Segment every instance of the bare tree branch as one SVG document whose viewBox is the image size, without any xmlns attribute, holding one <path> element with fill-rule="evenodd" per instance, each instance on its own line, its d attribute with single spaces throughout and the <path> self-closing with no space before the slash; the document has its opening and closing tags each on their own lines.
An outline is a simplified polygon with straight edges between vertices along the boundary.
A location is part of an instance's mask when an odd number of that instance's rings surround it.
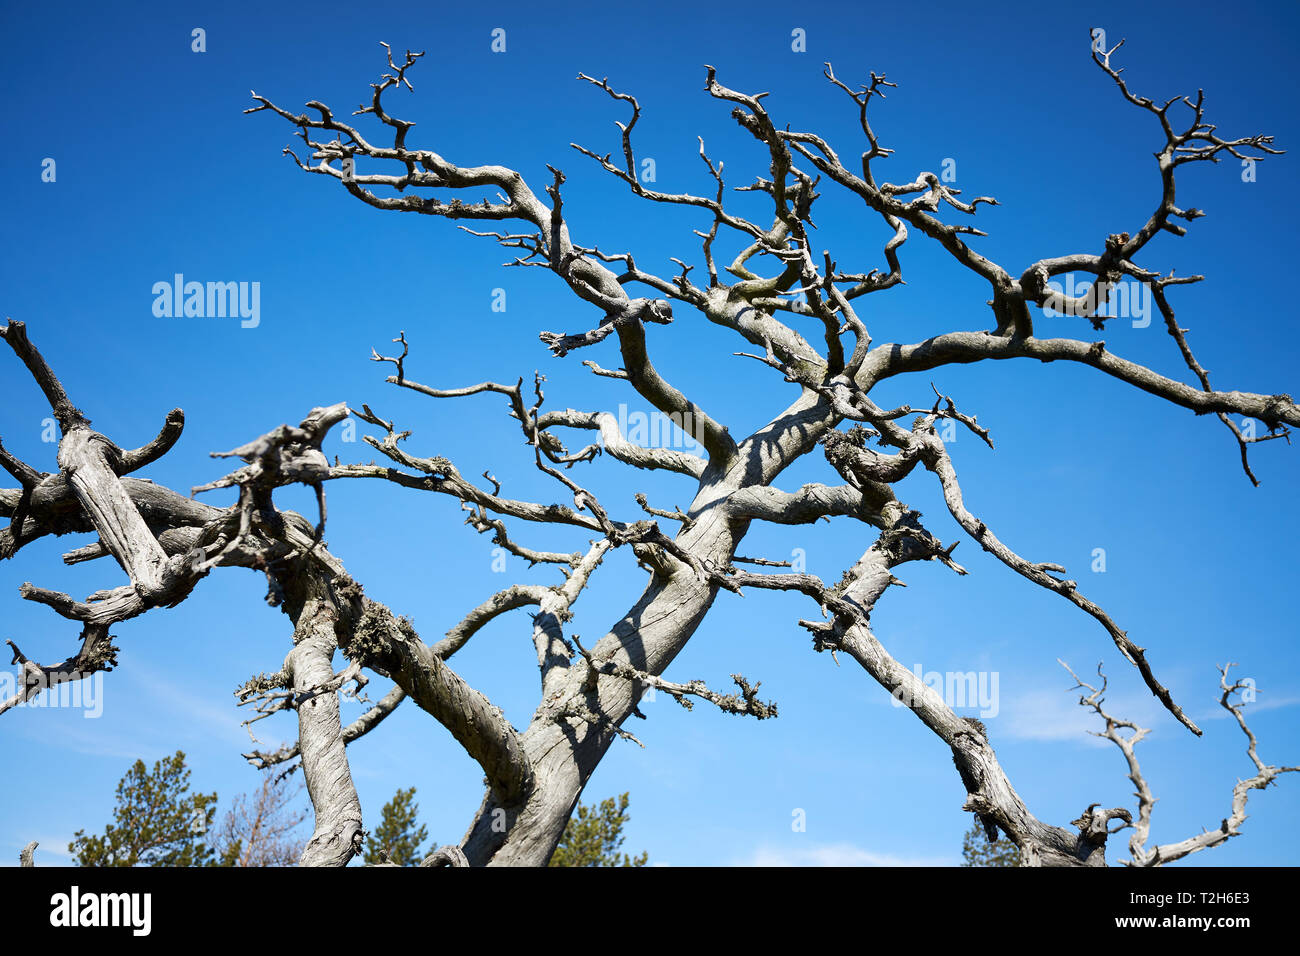
<svg viewBox="0 0 1300 956">
<path fill-rule="evenodd" d="M 1256 751 L 1258 741 L 1246 723 L 1241 704 L 1232 702 L 1233 696 L 1253 684 L 1238 680 L 1229 686 L 1227 681 L 1228 671 L 1235 664 L 1229 663 L 1220 667 L 1221 705 L 1233 715 L 1248 741 L 1247 753 L 1256 769 L 1256 774 L 1245 780 L 1238 780 L 1232 791 L 1231 812 L 1214 831 L 1208 830 L 1179 842 L 1148 847 L 1152 811 L 1157 799 L 1143 775 L 1134 750 L 1150 731 L 1130 721 L 1111 716 L 1102 707 L 1107 681 L 1099 663 L 1098 667 L 1099 685 L 1088 684 L 1078 677 L 1065 662 L 1060 662 L 1076 681 L 1075 687 L 1089 692 L 1079 697 L 1079 704 L 1094 711 L 1105 723 L 1105 731 L 1097 735 L 1112 741 L 1124 755 L 1138 802 L 1138 815 L 1135 822 L 1129 815 L 1124 818 L 1135 830 L 1128 844 L 1133 859 L 1122 861 L 1125 865 L 1137 867 L 1162 866 L 1199 851 L 1217 846 L 1240 834 L 1250 789 L 1265 790 L 1282 774 L 1300 771 L 1300 766 L 1276 766 L 1263 764 Z"/>
</svg>

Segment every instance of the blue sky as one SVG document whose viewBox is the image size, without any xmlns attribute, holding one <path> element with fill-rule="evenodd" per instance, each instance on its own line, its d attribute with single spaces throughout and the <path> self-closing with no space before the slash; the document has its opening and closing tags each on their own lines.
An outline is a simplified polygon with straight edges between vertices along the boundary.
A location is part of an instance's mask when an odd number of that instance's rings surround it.
<svg viewBox="0 0 1300 956">
<path fill-rule="evenodd" d="M 516 497 L 559 500 L 558 487 L 537 473 L 499 397 L 440 403 L 389 387 L 368 352 L 407 330 L 411 378 L 445 387 L 546 373 L 549 407 L 647 411 L 624 383 L 594 378 L 578 363 L 620 364 L 612 343 L 558 360 L 535 333 L 587 329 L 594 315 L 542 270 L 501 270 L 502 251 L 439 220 L 374 211 L 280 156 L 291 130 L 271 114 L 243 115 L 252 88 L 291 110 L 317 98 L 345 113 L 367 95 L 383 64 L 380 42 L 429 51 L 388 108 L 417 123 L 408 140 L 464 165 L 494 162 L 518 168 L 540 192 L 549 162 L 566 170 L 566 217 L 579 243 L 634 252 L 641 266 L 668 273 L 670 255 L 698 262 L 698 214 L 640 204 L 568 143 L 614 150 L 624 109 L 574 75 L 602 76 L 641 99 L 638 152 L 655 160 L 659 189 L 708 191 L 697 134 L 737 186 L 767 171 L 755 144 L 702 89 L 706 62 L 734 89 L 767 92 L 775 119 L 824 134 L 848 156 L 861 147 L 851 103 L 820 76 L 824 59 L 851 84 L 877 70 L 900 86 L 872 108 L 874 129 L 894 153 L 877 175 L 901 183 L 951 160 L 964 195 L 993 194 L 976 248 L 1015 271 L 1039 257 L 1097 249 L 1107 233 L 1137 229 L 1158 200 L 1156 123 L 1126 103 L 1088 57 L 1088 29 L 1104 27 L 1134 90 L 1158 99 L 1207 90 L 1209 117 L 1228 136 L 1270 131 L 1284 149 L 1300 142 L 1290 65 L 1299 25 L 1294 4 L 1096 4 L 1085 13 L 1059 5 L 941 3 L 915 8 L 757 2 L 729 12 L 701 4 L 573 5 L 562 18 L 529 3 L 405 9 L 399 19 L 345 3 L 270 10 L 266 4 L 5 5 L 0 24 L 0 71 L 11 145 L 0 154 L 0 314 L 20 319 L 98 428 L 126 447 L 146 442 L 175 405 L 188 416 L 181 443 L 144 475 L 182 490 L 226 472 L 208 453 L 234 447 L 321 404 L 364 402 L 413 431 L 412 452 L 450 456 L 467 476 L 490 469 Z M 970 507 L 1024 556 L 1059 563 L 1147 650 L 1158 673 L 1207 733 L 1197 740 L 1160 710 L 1093 620 L 964 543 L 955 554 L 972 572 L 960 580 L 939 566 L 908 566 L 872 616 L 879 637 L 909 669 L 997 672 L 1000 712 L 985 722 L 1015 786 L 1038 817 L 1062 825 L 1090 803 L 1132 805 L 1119 751 L 1093 740 L 1058 656 L 1083 673 L 1106 660 L 1113 710 L 1154 729 L 1138 753 L 1157 797 L 1153 839 L 1180 840 L 1226 815 L 1232 782 L 1251 771 L 1236 727 L 1216 705 L 1217 663 L 1235 659 L 1261 691 L 1250 719 L 1270 763 L 1300 763 L 1300 663 L 1291 586 L 1299 448 L 1257 445 L 1252 489 L 1227 430 L 1082 368 L 998 362 L 881 386 L 879 404 L 927 403 L 930 379 L 993 430 L 995 453 L 964 432 L 950 448 Z M 647 746 L 617 743 L 588 786 L 587 800 L 632 791 L 628 846 L 663 864 L 956 862 L 969 819 L 947 749 L 853 664 L 813 653 L 796 620 L 815 613 L 804 597 L 726 593 L 666 676 L 724 686 L 733 671 L 762 682 L 781 717 L 760 723 L 657 700 L 634 729 Z M 252 674 L 280 666 L 291 630 L 254 574 L 230 569 L 210 576 L 186 603 L 119 626 L 121 668 L 106 677 L 98 719 L 73 709 L 20 709 L 1 718 L 0 761 L 16 772 L 0 812 L 0 851 L 8 861 L 32 838 L 55 863 L 75 829 L 102 827 L 127 764 L 185 750 L 198 787 L 228 798 L 257 786 L 231 691 Z M 1293 272 L 1298 241 L 1283 218 L 1295 157 L 1266 160 L 1250 183 L 1232 161 L 1182 171 L 1178 200 L 1208 211 L 1185 238 L 1158 237 L 1139 264 L 1208 278 L 1171 296 L 1218 388 L 1295 393 L 1296 361 L 1280 287 Z M 372 596 L 409 615 L 431 642 L 482 599 L 511 582 L 558 580 L 555 569 L 492 571 L 492 543 L 463 525 L 456 502 L 365 483 L 331 485 L 329 544 Z M 432 719 L 408 705 L 349 752 L 369 824 L 397 787 L 416 786 L 423 820 L 438 843 L 459 840 L 481 798 L 481 773 Z M 655 365 L 738 434 L 762 425 L 794 396 L 770 369 L 730 355 L 744 343 L 679 308 L 675 324 L 648 333 Z M 916 234 L 901 250 L 906 285 L 874 297 L 864 312 L 875 343 L 990 326 L 986 286 Z M 80 594 L 120 583 L 121 571 L 102 562 L 65 568 L 58 555 L 86 541 L 45 539 L 0 566 L 0 634 L 42 661 L 74 651 L 75 628 L 16 595 L 23 580 Z M 523 727 L 537 701 L 527 616 L 518 611 L 480 632 L 454 666 Z M 1198 864 L 1295 864 L 1300 840 L 1300 781 L 1252 796 L 1244 837 L 1194 859 Z M 801 548 L 809 570 L 835 581 L 870 542 L 860 524 L 753 529 L 741 553 L 786 559 Z M 261 321 L 155 318 L 151 287 L 173 277 L 261 283 Z M 4 445 L 40 469 L 55 468 L 40 394 L 12 356 L 0 356 Z M 818 237 L 845 269 L 881 266 L 882 224 L 828 184 L 821 191 Z M 634 491 L 665 507 L 690 501 L 688 479 L 630 471 L 605 457 L 575 473 L 618 516 L 635 518 Z M 643 574 L 618 553 L 579 602 L 572 630 L 594 639 L 637 598 Z M 1113 321 L 1105 335 L 1110 350 L 1190 381 L 1158 317 L 1147 329 Z M 960 537 L 928 473 L 898 487 L 944 541 Z M 516 538 L 533 547 L 569 551 L 582 536 L 517 525 Z M 818 454 L 792 467 L 777 484 L 836 480 Z M 268 745 L 294 732 L 290 718 L 256 725 Z M 370 450 L 332 437 L 327 452 L 368 462 Z M 1087 324 L 1061 318 L 1038 327 L 1089 339 Z M 310 513 L 309 495 L 286 492 L 279 501 Z M 1090 571 L 1094 548 L 1106 549 L 1106 573 Z M 206 30 L 206 53 L 191 52 L 193 28 Z M 806 30 L 807 53 L 791 51 L 792 30 Z M 506 29 L 506 52 L 489 49 L 495 27 Z M 507 292 L 506 312 L 490 311 L 496 288 Z M 56 160 L 56 181 L 41 181 L 44 159 Z"/>
</svg>

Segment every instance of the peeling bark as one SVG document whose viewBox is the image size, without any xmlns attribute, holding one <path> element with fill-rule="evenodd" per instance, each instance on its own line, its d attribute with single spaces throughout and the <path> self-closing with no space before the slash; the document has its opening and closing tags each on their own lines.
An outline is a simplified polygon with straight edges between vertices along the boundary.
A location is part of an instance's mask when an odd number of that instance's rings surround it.
<svg viewBox="0 0 1300 956">
<path fill-rule="evenodd" d="M 575 332 L 540 331 L 537 339 L 558 357 L 587 348 L 616 348 L 622 369 L 583 362 L 594 375 L 615 380 L 695 437 L 704 454 L 637 446 L 607 411 L 544 409 L 543 378 L 438 389 L 407 377 L 410 343 L 399 331 L 400 355 L 370 357 L 395 369 L 388 383 L 441 402 L 503 396 L 538 470 L 556 483 L 554 501 L 508 498 L 491 472 L 471 480 L 444 456 L 420 456 L 410 434 L 366 405 L 327 404 L 217 457 L 243 461 L 233 472 L 193 489 L 237 488 L 237 504 L 218 509 L 128 474 L 164 456 L 180 435 L 185 416 L 175 409 L 152 441 L 128 451 L 92 428 L 18 322 L 0 333 L 41 389 L 62 430 L 55 474 L 42 473 L 0 447 L 0 465 L 20 486 L 0 491 L 0 560 L 44 536 L 92 532 L 97 538 L 66 553 L 68 564 L 113 558 L 131 581 L 84 599 L 25 583 L 20 594 L 81 625 L 82 651 L 56 665 L 39 665 L 10 642 L 23 683 L 2 714 L 56 683 L 110 668 L 117 660 L 108 628 L 185 599 L 209 572 L 234 566 L 266 574 L 269 600 L 290 617 L 293 646 L 278 673 L 253 677 L 236 693 L 258 720 L 294 710 L 299 740 L 274 752 L 245 755 L 259 767 L 300 759 L 317 819 L 302 864 L 344 866 L 358 851 L 365 830 L 347 754 L 408 697 L 480 765 L 488 787 L 461 843 L 431 852 L 424 866 L 545 865 L 589 778 L 615 740 L 636 740 L 627 725 L 647 687 L 761 720 L 777 713 L 740 674 L 738 696 L 665 677 L 722 590 L 791 590 L 808 597 L 822 617 L 801 621 L 815 649 L 854 658 L 869 678 L 905 703 L 949 752 L 967 795 L 960 809 L 977 814 L 991 840 L 1002 830 L 1019 846 L 1024 865 L 1102 866 L 1109 836 L 1131 825 L 1133 865 L 1157 865 L 1221 843 L 1240 832 L 1247 794 L 1298 768 L 1264 764 L 1224 673 L 1224 700 L 1249 739 L 1257 776 L 1238 784 L 1221 828 L 1175 844 L 1146 848 L 1152 798 L 1132 753 L 1140 729 L 1098 711 L 1138 787 L 1139 813 L 1091 804 L 1066 827 L 1035 818 L 1000 765 L 986 727 L 953 711 L 874 637 L 869 617 L 906 561 L 936 561 L 963 575 L 952 551 L 892 489 L 910 475 L 933 475 L 957 530 L 1031 584 L 1051 591 L 1094 618 L 1170 715 L 1200 733 L 1156 674 L 1168 648 L 1142 648 L 1055 563 L 1026 560 L 971 511 L 938 425 L 962 426 L 993 448 L 989 431 L 934 387 L 934 406 L 881 408 L 871 395 L 883 381 L 951 366 L 1020 358 L 1077 363 L 1199 415 L 1213 413 L 1233 432 L 1249 480 L 1248 445 L 1289 435 L 1300 414 L 1290 395 L 1216 390 L 1177 323 L 1169 293 L 1202 278 L 1156 272 L 1134 261 L 1158 232 L 1182 235 L 1200 211 L 1175 205 L 1175 171 L 1187 162 L 1274 155 L 1269 135 L 1224 139 L 1204 120 L 1203 97 L 1184 99 L 1191 125 L 1177 126 L 1171 108 L 1131 92 L 1111 61 L 1114 49 L 1092 57 L 1128 103 L 1152 115 L 1162 132 L 1160 204 L 1145 222 L 1098 240 L 1099 250 L 1040 259 L 1017 274 L 972 248 L 973 218 L 993 197 L 964 198 L 930 171 L 896 184 L 877 180 L 878 166 L 890 156 L 868 119 L 868 106 L 894 85 L 875 73 L 859 88 L 845 84 L 826 66 L 826 80 L 851 98 L 868 148 L 850 170 L 825 138 L 769 114 L 763 96 L 730 89 L 707 67 L 705 93 L 732 106 L 732 117 L 757 143 L 771 175 L 745 187 L 771 208 L 752 220 L 729 208 L 722 164 L 698 149 L 712 182 L 709 195 L 661 192 L 640 181 L 632 136 L 641 104 L 605 81 L 578 75 L 631 114 L 621 124 L 621 158 L 574 146 L 642 200 L 700 213 L 702 270 L 680 259 L 672 276 L 645 271 L 631 254 L 580 245 L 571 232 L 559 168 L 540 192 L 506 165 L 459 166 L 435 151 L 406 145 L 411 124 L 387 113 L 384 92 L 405 85 L 420 53 L 393 60 L 358 115 L 377 121 L 384 143 L 315 100 L 297 114 L 255 94 L 253 108 L 289 122 L 311 153 L 287 152 L 297 167 L 376 209 L 495 224 L 484 236 L 517 253 L 513 264 L 548 269 L 586 312 Z M 426 644 L 410 621 L 368 597 L 324 542 L 329 483 L 360 479 L 457 499 L 471 528 L 530 564 L 564 572 L 562 583 L 516 582 L 445 622 L 445 637 Z M 991 329 L 951 330 L 919 342 L 875 342 L 854 303 L 904 282 L 900 251 L 915 234 L 988 283 Z M 755 395 L 773 417 L 750 435 L 737 434 L 655 366 L 652 345 L 687 311 L 734 334 L 753 351 L 733 353 L 773 370 L 782 398 Z M 1070 271 L 1095 275 L 1101 302 L 1121 279 L 1147 283 L 1194 385 L 1110 353 L 1103 340 L 1035 337 L 1030 306 L 1048 306 L 1104 329 L 1097 303 L 1054 294 L 1047 280 Z M 541 699 L 522 732 L 447 662 L 491 621 L 528 607 Z M 737 555 L 752 522 L 814 525 L 822 519 L 855 522 L 866 532 L 862 557 L 831 587 L 810 573 L 750 573 L 735 566 L 782 567 L 786 562 Z M 828 250 L 814 259 L 813 209 L 833 189 L 884 227 L 884 270 L 841 269 Z M 589 648 L 568 628 L 583 590 L 598 586 L 603 558 L 621 547 L 631 551 L 648 579 L 627 612 Z M 602 457 L 620 465 L 666 472 L 682 484 L 682 498 L 660 503 L 635 495 L 640 511 L 623 518 L 574 477 Z M 351 416 L 377 430 L 363 439 L 385 462 L 330 464 L 321 449 L 330 428 Z M 394 680 L 396 688 L 345 729 L 338 699 L 368 671 Z M 776 485 L 788 467 L 819 449 L 840 483 L 813 482 L 791 492 Z M 592 538 L 570 554 L 535 546 L 519 526 L 580 528 Z M 315 490 L 316 521 L 276 507 L 276 492 L 291 483 Z M 723 233 L 744 244 L 730 264 L 716 260 L 714 241 Z M 561 437 L 565 429 L 600 438 L 571 451 Z M 1254 417 L 1269 434 L 1246 434 L 1229 416 Z M 787 315 L 817 332 L 811 339 L 783 320 Z M 336 649 L 348 663 L 335 673 Z"/>
<path fill-rule="evenodd" d="M 343 866 L 360 851 L 363 835 L 361 807 L 351 775 L 343 737 L 337 693 L 317 690 L 335 677 L 331 659 L 337 646 L 336 627 L 338 610 L 327 588 L 322 593 L 306 598 L 295 615 L 295 646 L 286 659 L 284 671 L 291 678 L 298 717 L 298 737 L 303 772 L 315 814 L 315 827 L 299 861 L 303 866 Z"/>
</svg>

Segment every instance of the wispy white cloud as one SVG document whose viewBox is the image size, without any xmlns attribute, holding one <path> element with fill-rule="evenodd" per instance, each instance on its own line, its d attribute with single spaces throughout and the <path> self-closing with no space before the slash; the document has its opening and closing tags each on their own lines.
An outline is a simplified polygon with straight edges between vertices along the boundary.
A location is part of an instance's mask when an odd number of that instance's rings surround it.
<svg viewBox="0 0 1300 956">
<path fill-rule="evenodd" d="M 106 682 L 102 695 L 105 718 L 98 720 L 74 719 L 31 721 L 20 732 L 22 736 L 49 748 L 100 757 L 109 757 L 133 762 L 150 754 L 171 754 L 180 739 L 214 739 L 245 750 L 252 744 L 248 734 L 238 723 L 244 715 L 230 704 L 209 699 L 141 662 L 133 662 L 134 666 L 112 675 L 112 682 Z M 146 712 L 123 714 L 119 709 L 143 700 L 147 702 Z"/>
<path fill-rule="evenodd" d="M 1045 742 L 1073 740 L 1083 744 L 1110 746 L 1092 734 L 1103 729 L 1103 722 L 1092 710 L 1078 705 L 1078 693 L 1044 689 L 1014 694 L 1003 693 L 999 717 L 988 722 L 996 737 Z M 1150 695 L 1108 694 L 1103 705 L 1107 712 L 1118 718 L 1133 721 L 1144 727 L 1159 727 L 1170 717 Z M 1246 706 L 1245 713 L 1248 721 L 1251 713 L 1300 706 L 1300 696 L 1279 695 L 1271 697 L 1261 696 Z M 1193 716 L 1197 722 L 1213 721 L 1230 717 L 1229 711 L 1214 705 Z"/>
<path fill-rule="evenodd" d="M 732 865 L 763 867 L 888 867 L 955 866 L 958 861 L 952 857 L 906 857 L 876 852 L 848 843 L 818 844 L 806 847 L 785 847 L 763 846 L 755 849 L 748 857 Z"/>
<path fill-rule="evenodd" d="M 178 725 L 200 734 L 245 746 L 251 742 L 247 732 L 239 725 L 245 714 L 233 705 L 233 700 L 217 702 L 219 698 L 211 698 L 195 692 L 194 688 L 170 675 L 163 674 L 142 663 L 136 663 L 129 674 L 140 688 L 140 692 L 149 695 L 156 706 L 178 718 Z"/>
<path fill-rule="evenodd" d="M 1002 701 L 1001 713 L 997 719 L 989 722 L 994 736 L 1037 741 L 1053 741 L 1072 740 L 1080 742 L 1091 740 L 1088 732 L 1098 730 L 1101 722 L 1094 713 L 1079 706 L 1077 697 L 1057 691 L 1042 690 L 1020 694 Z"/>
<path fill-rule="evenodd" d="M 1077 692 L 1069 693 L 1046 689 L 1012 695 L 1003 693 L 999 717 L 988 722 L 995 737 L 1035 741 L 1075 741 L 1082 744 L 1109 745 L 1091 734 L 1104 729 L 1104 723 L 1091 709 L 1080 706 Z M 1162 720 L 1162 712 L 1153 699 L 1108 694 L 1103 705 L 1111 715 L 1150 727 Z"/>
<path fill-rule="evenodd" d="M 65 722 L 57 726 L 34 722 L 30 728 L 24 728 L 20 736 L 51 749 L 58 749 L 98 757 L 111 757 L 132 762 L 140 757 L 139 740 L 120 735 L 108 735 L 100 732 L 96 726 L 85 730 L 76 722 Z"/>
<path fill-rule="evenodd" d="M 1245 705 L 1243 713 L 1249 723 L 1251 713 L 1292 707 L 1300 704 L 1300 696 L 1261 697 Z M 1206 721 L 1232 718 L 1228 710 L 1221 706 L 1217 706 L 1197 717 L 1197 721 Z"/>
</svg>

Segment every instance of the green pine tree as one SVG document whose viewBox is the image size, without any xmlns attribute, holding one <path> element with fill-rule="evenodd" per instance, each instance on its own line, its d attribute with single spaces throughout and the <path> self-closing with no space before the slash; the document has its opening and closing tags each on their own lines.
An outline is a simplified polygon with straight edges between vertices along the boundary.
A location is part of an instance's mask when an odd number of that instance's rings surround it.
<svg viewBox="0 0 1300 956">
<path fill-rule="evenodd" d="M 398 790 L 393 799 L 383 806 L 381 822 L 366 842 L 364 861 L 368 866 L 388 862 L 401 866 L 417 866 L 423 857 L 420 847 L 427 838 L 427 829 L 424 825 L 416 826 L 419 806 L 414 801 L 415 791 L 413 787 L 407 790 Z"/>
<path fill-rule="evenodd" d="M 1012 841 L 999 831 L 998 838 L 993 844 L 988 841 L 983 825 L 976 819 L 969 830 L 964 834 L 962 847 L 963 867 L 1014 867 L 1019 865 L 1019 850 Z"/>
<path fill-rule="evenodd" d="M 550 861 L 549 866 L 583 867 L 622 866 L 640 867 L 646 865 L 648 854 L 643 852 L 635 858 L 619 852 L 624 840 L 622 830 L 630 818 L 627 813 L 629 795 L 626 791 L 616 799 L 612 797 L 602 801 L 597 806 L 579 805 L 574 816 L 570 818 L 560 841 Z"/>
<path fill-rule="evenodd" d="M 224 859 L 220 861 L 205 839 L 216 812 L 217 794 L 189 794 L 190 771 L 185 765 L 183 752 L 178 751 L 171 757 L 157 761 L 150 772 L 142 760 L 137 760 L 117 786 L 114 822 L 109 824 L 102 835 L 87 835 L 84 830 L 78 830 L 69 846 L 75 864 L 81 866 L 199 866 L 230 865 Z"/>
</svg>

